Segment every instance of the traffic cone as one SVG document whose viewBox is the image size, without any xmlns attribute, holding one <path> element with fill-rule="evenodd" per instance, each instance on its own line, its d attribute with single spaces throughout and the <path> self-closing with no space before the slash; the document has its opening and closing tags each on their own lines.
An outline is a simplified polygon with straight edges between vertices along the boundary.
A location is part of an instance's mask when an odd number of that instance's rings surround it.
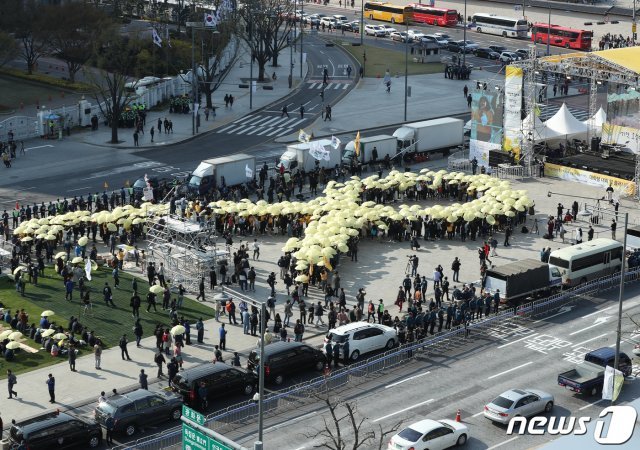
<svg viewBox="0 0 640 450">
<path fill-rule="evenodd" d="M 456 414 L 455 421 L 457 422 L 461 422 L 461 414 L 460 409 L 458 409 Z"/>
</svg>

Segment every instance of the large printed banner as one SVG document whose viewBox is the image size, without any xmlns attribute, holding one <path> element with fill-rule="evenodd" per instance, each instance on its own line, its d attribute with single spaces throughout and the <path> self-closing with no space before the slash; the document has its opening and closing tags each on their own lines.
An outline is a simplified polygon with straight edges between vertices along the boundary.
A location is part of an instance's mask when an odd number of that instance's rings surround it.
<svg viewBox="0 0 640 450">
<path fill-rule="evenodd" d="M 479 168 L 483 166 L 489 169 L 489 150 L 493 150 L 501 148 L 496 144 L 489 143 L 487 142 L 483 142 L 476 139 L 471 139 L 469 143 L 469 147 L 470 151 L 469 158 L 470 160 L 477 159 Z"/>
<path fill-rule="evenodd" d="M 603 188 L 603 192 L 608 186 L 612 186 L 616 192 L 626 195 L 631 196 L 635 194 L 636 186 L 633 181 L 626 180 L 605 175 L 574 168 L 562 166 L 550 163 L 545 163 L 545 176 L 556 177 L 564 180 L 582 183 L 594 186 L 599 186 Z"/>
<path fill-rule="evenodd" d="M 522 147 L 521 143 L 522 139 L 522 121 L 521 117 L 522 105 L 522 89 L 523 69 L 507 65 L 506 69 L 505 88 L 504 111 L 504 137 L 503 148 L 506 152 L 511 151 L 516 155 L 516 159 L 519 161 Z"/>
<path fill-rule="evenodd" d="M 636 154 L 640 154 L 640 130 L 634 128 L 618 125 L 617 125 L 608 122 L 603 124 L 602 129 L 602 143 L 611 144 L 622 144 Z"/>
<path fill-rule="evenodd" d="M 500 95 L 489 91 L 480 90 L 472 93 L 472 106 L 471 104 L 472 118 L 470 139 L 498 144 L 498 149 L 502 144 L 502 107 Z"/>
</svg>

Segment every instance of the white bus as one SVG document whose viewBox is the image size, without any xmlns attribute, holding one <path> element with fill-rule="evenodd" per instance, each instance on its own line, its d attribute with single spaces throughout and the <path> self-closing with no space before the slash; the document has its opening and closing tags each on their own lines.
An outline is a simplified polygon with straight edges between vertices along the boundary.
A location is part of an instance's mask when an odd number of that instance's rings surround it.
<svg viewBox="0 0 640 450">
<path fill-rule="evenodd" d="M 570 287 L 604 276 L 615 273 L 621 269 L 623 254 L 623 245 L 616 240 L 604 238 L 598 238 L 580 244 L 553 251 L 550 255 L 549 265 L 557 267 L 562 275 L 563 285 Z"/>
<path fill-rule="evenodd" d="M 484 33 L 500 35 L 506 37 L 526 38 L 528 35 L 528 24 L 526 20 L 522 18 L 519 19 L 499 16 L 493 14 L 481 13 L 473 14 L 472 21 L 472 27 L 479 33 Z"/>
</svg>

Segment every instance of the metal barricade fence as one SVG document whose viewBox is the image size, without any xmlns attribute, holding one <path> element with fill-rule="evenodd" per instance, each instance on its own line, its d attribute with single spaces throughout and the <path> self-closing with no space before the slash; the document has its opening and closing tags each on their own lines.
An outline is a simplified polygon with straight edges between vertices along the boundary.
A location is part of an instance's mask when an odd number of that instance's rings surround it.
<svg viewBox="0 0 640 450">
<path fill-rule="evenodd" d="M 477 321 L 448 330 L 412 343 L 405 344 L 395 349 L 339 369 L 327 375 L 321 376 L 307 382 L 301 383 L 265 397 L 263 405 L 265 413 L 269 413 L 294 406 L 303 406 L 317 395 L 343 387 L 353 381 L 392 369 L 408 360 L 425 353 L 443 352 L 460 342 L 460 338 L 489 331 L 494 327 L 508 323 L 525 323 L 535 317 L 555 312 L 580 296 L 589 293 L 604 291 L 619 286 L 620 274 L 614 274 L 597 279 L 545 298 L 511 308 Z M 253 401 L 245 401 L 209 415 L 205 426 L 215 430 L 237 426 L 258 416 L 258 404 Z M 181 441 L 181 427 L 175 427 L 160 434 L 140 439 L 134 443 L 117 446 L 112 449 L 142 450 L 166 448 L 178 445 Z M 625 283 L 636 282 L 640 275 L 640 268 L 634 268 L 625 273 Z"/>
</svg>

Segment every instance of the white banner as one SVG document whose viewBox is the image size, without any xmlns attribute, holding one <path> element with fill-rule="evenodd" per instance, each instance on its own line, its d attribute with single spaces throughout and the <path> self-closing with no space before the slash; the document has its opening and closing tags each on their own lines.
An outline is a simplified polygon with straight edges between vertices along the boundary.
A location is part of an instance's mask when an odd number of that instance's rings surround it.
<svg viewBox="0 0 640 450">
<path fill-rule="evenodd" d="M 506 151 L 513 151 L 518 159 L 521 152 L 522 130 L 522 121 L 521 117 L 522 105 L 522 82 L 523 72 L 521 68 L 510 66 L 506 66 L 504 111 L 504 142 L 503 149 Z"/>
<path fill-rule="evenodd" d="M 313 158 L 317 160 L 321 160 L 325 158 L 324 152 L 325 153 L 327 153 L 322 144 L 318 141 L 314 141 L 309 143 L 310 144 L 309 149 L 309 153 Z"/>
<path fill-rule="evenodd" d="M 253 178 L 253 171 L 247 164 L 245 168 L 246 177 L 249 178 Z"/>
<path fill-rule="evenodd" d="M 478 162 L 479 171 L 482 166 L 489 170 L 489 150 L 499 150 L 500 148 L 499 144 L 496 144 L 473 139 L 469 141 L 469 160 L 476 158 Z"/>
<path fill-rule="evenodd" d="M 149 187 L 145 187 L 144 189 L 143 187 L 143 199 L 146 201 L 153 201 L 154 198 L 153 193 L 153 189 Z"/>
<path fill-rule="evenodd" d="M 333 148 L 337 150 L 340 146 L 341 142 L 336 136 L 332 136 L 331 140 L 331 144 Z"/>
<path fill-rule="evenodd" d="M 624 375 L 621 371 L 617 370 L 610 366 L 606 366 L 604 376 L 604 381 L 602 393 L 602 400 L 617 400 L 619 394 L 621 390 L 622 386 L 624 382 Z"/>
<path fill-rule="evenodd" d="M 599 186 L 605 189 L 609 186 L 612 186 L 614 190 L 620 197 L 625 196 L 631 196 L 635 194 L 635 182 L 622 179 L 574 168 L 562 166 L 550 163 L 545 163 L 545 176 L 558 178 L 566 180 L 594 186 Z"/>
<path fill-rule="evenodd" d="M 90 259 L 87 259 L 85 263 L 85 275 L 87 280 L 90 281 L 92 280 L 91 274 L 92 264 Z"/>
</svg>

